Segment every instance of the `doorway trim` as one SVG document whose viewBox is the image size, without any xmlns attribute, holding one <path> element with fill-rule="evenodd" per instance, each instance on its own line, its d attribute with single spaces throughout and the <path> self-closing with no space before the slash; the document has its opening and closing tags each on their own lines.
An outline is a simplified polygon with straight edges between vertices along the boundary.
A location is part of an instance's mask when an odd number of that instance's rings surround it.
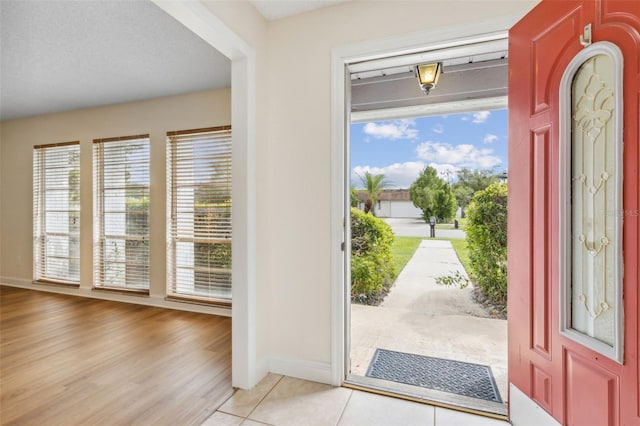
<svg viewBox="0 0 640 426">
<path fill-rule="evenodd" d="M 257 356 L 256 279 L 256 163 L 255 159 L 256 117 L 256 52 L 249 45 L 203 4 L 199 2 L 169 2 L 161 0 L 151 0 L 160 8 L 231 60 L 231 91 L 233 143 L 232 195 L 234 202 L 232 217 L 234 225 L 233 263 L 232 268 L 233 283 L 232 291 L 232 385 L 237 388 L 248 389 L 254 387 L 266 373 L 265 362 L 258 362 Z"/>
<path fill-rule="evenodd" d="M 447 27 L 383 39 L 342 46 L 332 49 L 331 62 L 331 221 L 331 374 L 331 384 L 338 386 L 343 384 L 348 374 L 350 344 L 349 340 L 350 317 L 349 313 L 350 307 L 347 271 L 349 250 L 345 250 L 349 231 L 347 224 L 349 202 L 348 197 L 348 157 L 347 146 L 350 121 L 350 66 L 368 61 L 381 60 L 397 56 L 419 54 L 423 52 L 446 49 L 507 38 L 509 30 L 522 16 L 508 16 L 479 23 Z"/>
</svg>

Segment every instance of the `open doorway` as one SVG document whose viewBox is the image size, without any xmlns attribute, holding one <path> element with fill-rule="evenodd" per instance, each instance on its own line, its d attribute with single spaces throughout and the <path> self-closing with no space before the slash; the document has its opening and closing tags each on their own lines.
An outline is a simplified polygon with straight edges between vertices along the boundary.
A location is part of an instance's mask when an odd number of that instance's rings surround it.
<svg viewBox="0 0 640 426">
<path fill-rule="evenodd" d="M 396 234 L 391 255 L 404 257 L 387 276 L 381 291 L 361 291 L 361 277 L 368 269 L 360 260 L 362 236 L 352 226 L 350 261 L 346 277 L 352 279 L 349 296 L 350 306 L 347 336 L 348 360 L 347 384 L 429 401 L 442 405 L 506 416 L 507 377 L 506 372 L 506 321 L 491 307 L 483 306 L 473 285 L 468 286 L 468 265 L 463 265 L 466 243 L 464 225 L 468 201 L 454 196 L 453 187 L 462 188 L 465 178 L 486 177 L 487 184 L 506 179 L 506 39 L 430 52 L 386 58 L 350 67 L 351 97 L 351 119 L 347 158 L 352 222 L 361 230 L 361 209 L 377 217 Z M 420 203 L 414 189 L 425 174 L 441 188 L 447 188 L 452 202 L 445 213 L 433 211 Z M 414 74 L 415 66 L 430 58 L 445 70 L 438 85 L 426 96 L 421 92 Z"/>
</svg>

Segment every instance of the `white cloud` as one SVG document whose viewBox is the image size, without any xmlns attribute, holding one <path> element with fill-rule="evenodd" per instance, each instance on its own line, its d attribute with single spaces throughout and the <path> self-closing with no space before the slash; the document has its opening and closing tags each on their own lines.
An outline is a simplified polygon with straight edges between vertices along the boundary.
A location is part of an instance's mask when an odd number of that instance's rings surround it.
<svg viewBox="0 0 640 426">
<path fill-rule="evenodd" d="M 462 168 L 451 164 L 426 163 L 421 161 L 415 161 L 413 162 L 396 163 L 383 167 L 357 166 L 352 170 L 351 178 L 353 185 L 357 188 L 361 189 L 362 185 L 359 177 L 366 172 L 373 174 L 383 174 L 390 182 L 389 188 L 396 189 L 408 189 L 426 166 L 433 167 L 437 172 L 439 177 L 449 182 L 454 182 L 457 178 L 457 172 Z"/>
<path fill-rule="evenodd" d="M 425 163 L 420 161 L 410 161 L 412 162 L 396 163 L 383 167 L 357 166 L 353 168 L 351 178 L 353 184 L 357 187 L 361 187 L 360 180 L 358 176 L 368 172 L 372 174 L 384 174 L 386 178 L 390 183 L 390 188 L 409 188 L 412 183 L 416 180 L 420 172 L 425 168 Z"/>
<path fill-rule="evenodd" d="M 413 120 L 404 119 L 378 123 L 370 122 L 365 125 L 363 129 L 364 133 L 377 139 L 389 139 L 393 140 L 400 139 L 414 139 L 418 137 L 418 129 L 415 128 L 415 121 Z"/>
<path fill-rule="evenodd" d="M 417 146 L 416 151 L 418 158 L 440 164 L 451 164 L 460 167 L 466 167 L 476 169 L 488 169 L 501 164 L 501 159 L 493 154 L 493 150 L 487 148 L 479 149 L 472 145 L 468 144 L 462 144 L 454 146 L 452 144 L 429 141 L 421 143 Z"/>
<path fill-rule="evenodd" d="M 483 142 L 486 144 L 490 144 L 498 140 L 498 136 L 493 134 L 486 134 L 484 138 L 483 137 Z"/>
<path fill-rule="evenodd" d="M 436 124 L 432 129 L 433 132 L 439 134 L 445 133 L 444 132 L 444 126 L 441 124 Z"/>
<path fill-rule="evenodd" d="M 477 112 L 473 113 L 473 118 L 472 123 L 478 124 L 483 123 L 487 120 L 490 114 L 490 111 L 479 111 L 481 112 Z"/>
</svg>

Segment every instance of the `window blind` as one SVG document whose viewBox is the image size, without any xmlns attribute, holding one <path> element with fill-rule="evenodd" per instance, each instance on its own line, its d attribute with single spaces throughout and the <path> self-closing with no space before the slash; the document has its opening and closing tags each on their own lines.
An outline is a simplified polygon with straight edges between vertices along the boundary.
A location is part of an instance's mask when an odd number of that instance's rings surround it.
<svg viewBox="0 0 640 426">
<path fill-rule="evenodd" d="M 65 283 L 79 283 L 80 231 L 80 148 L 79 141 L 56 144 L 34 146 L 33 157 L 33 197 L 34 279 L 40 281 L 59 281 Z"/>
<path fill-rule="evenodd" d="M 149 134 L 125 137 L 94 140 L 93 150 L 94 174 L 94 286 L 118 289 L 149 290 L 149 191 L 150 177 L 149 173 L 150 153 Z"/>
<path fill-rule="evenodd" d="M 167 133 L 167 169 L 168 257 L 167 279 L 169 295 L 231 302 L 231 259 L 232 225 L 231 219 L 232 203 L 231 191 L 232 141 L 231 126 Z"/>
</svg>

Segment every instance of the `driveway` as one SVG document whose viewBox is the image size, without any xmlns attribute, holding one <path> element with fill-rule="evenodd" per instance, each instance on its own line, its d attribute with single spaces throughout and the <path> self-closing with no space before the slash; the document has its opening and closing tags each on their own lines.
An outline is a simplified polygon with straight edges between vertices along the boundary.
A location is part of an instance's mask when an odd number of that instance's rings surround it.
<svg viewBox="0 0 640 426">
<path fill-rule="evenodd" d="M 396 236 L 422 237 L 427 238 L 430 236 L 430 226 L 421 219 L 419 218 L 381 218 L 390 225 L 393 231 Z M 453 229 L 449 230 L 436 229 L 435 234 L 437 238 L 465 238 L 465 232 L 461 230 L 457 230 Z"/>
<path fill-rule="evenodd" d="M 506 402 L 507 394 L 507 321 L 490 317 L 486 310 L 472 299 L 472 287 L 463 289 L 438 285 L 435 281 L 436 277 L 451 274 L 454 270 L 466 275 L 449 241 L 435 240 L 423 240 L 413 256 L 398 277 L 392 290 L 379 307 L 351 304 L 351 370 L 353 375 L 364 376 L 376 349 L 380 348 L 490 366 L 502 397 Z"/>
</svg>

